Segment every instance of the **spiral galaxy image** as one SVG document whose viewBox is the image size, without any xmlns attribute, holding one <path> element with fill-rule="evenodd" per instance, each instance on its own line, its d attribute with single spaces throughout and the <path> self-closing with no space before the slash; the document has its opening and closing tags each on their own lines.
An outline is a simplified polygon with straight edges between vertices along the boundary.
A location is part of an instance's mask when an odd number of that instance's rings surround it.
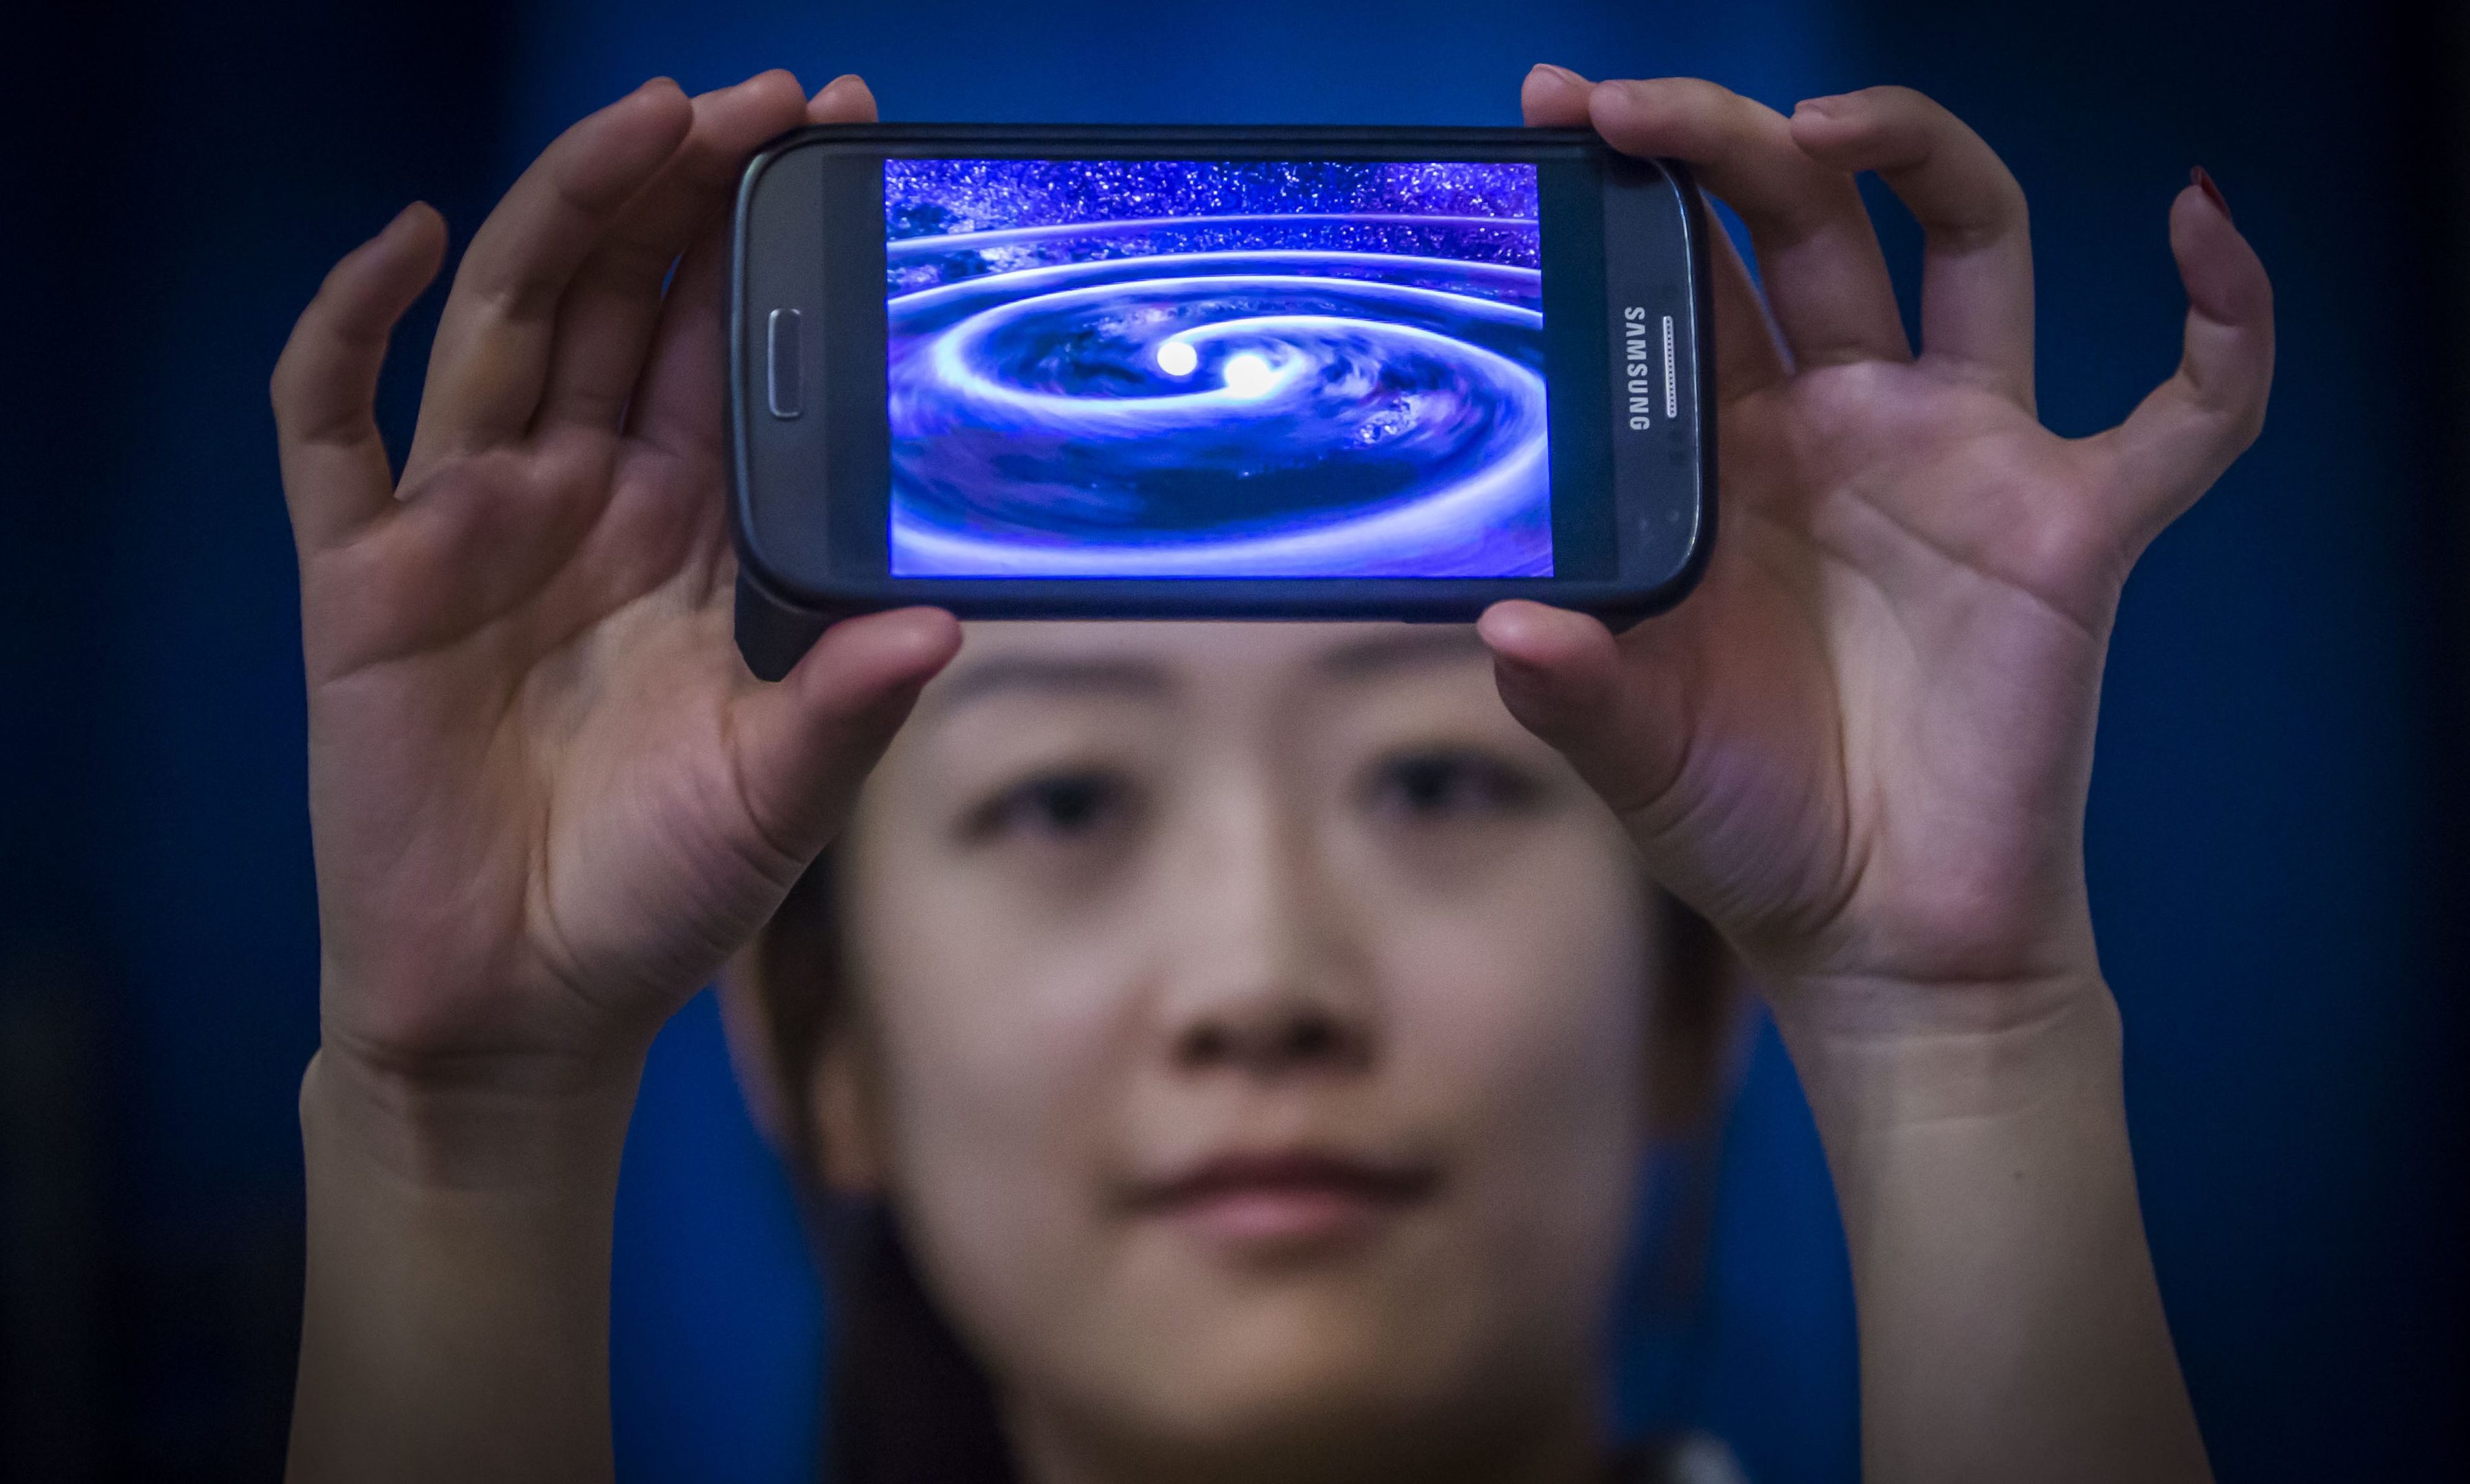
<svg viewBox="0 0 2470 1484">
<path fill-rule="evenodd" d="M 1529 163 L 887 159 L 884 165 L 893 575 L 958 577 L 1545 577 L 1552 572 L 1536 169 Z"/>
</svg>

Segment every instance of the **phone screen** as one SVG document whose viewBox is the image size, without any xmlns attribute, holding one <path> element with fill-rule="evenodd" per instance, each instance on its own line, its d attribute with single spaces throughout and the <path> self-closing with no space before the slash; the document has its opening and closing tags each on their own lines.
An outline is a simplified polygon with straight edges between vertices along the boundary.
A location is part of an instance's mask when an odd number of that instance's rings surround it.
<svg viewBox="0 0 2470 1484">
<path fill-rule="evenodd" d="M 890 483 L 889 571 L 896 577 L 1118 578 L 1549 577 L 1554 573 L 1537 166 L 1514 162 L 887 158 L 882 163 Z"/>
</svg>

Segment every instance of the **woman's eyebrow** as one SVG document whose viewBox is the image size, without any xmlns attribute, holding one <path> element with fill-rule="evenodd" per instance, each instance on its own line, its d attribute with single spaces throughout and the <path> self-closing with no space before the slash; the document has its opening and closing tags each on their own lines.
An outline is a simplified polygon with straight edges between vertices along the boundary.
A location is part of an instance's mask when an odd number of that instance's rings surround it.
<svg viewBox="0 0 2470 1484">
<path fill-rule="evenodd" d="M 1163 667 L 1142 660 L 1099 657 L 1055 658 L 1006 655 L 959 668 L 934 686 L 929 701 L 930 710 L 940 714 L 996 694 L 1014 691 L 1069 695 L 1100 694 L 1144 698 L 1163 697 L 1173 689 L 1173 682 Z"/>
<path fill-rule="evenodd" d="M 1433 625 L 1412 627 L 1405 632 L 1387 631 L 1335 646 L 1314 658 L 1313 668 L 1326 677 L 1351 680 L 1415 665 L 1459 660 L 1486 652 L 1481 638 L 1473 625 Z"/>
</svg>

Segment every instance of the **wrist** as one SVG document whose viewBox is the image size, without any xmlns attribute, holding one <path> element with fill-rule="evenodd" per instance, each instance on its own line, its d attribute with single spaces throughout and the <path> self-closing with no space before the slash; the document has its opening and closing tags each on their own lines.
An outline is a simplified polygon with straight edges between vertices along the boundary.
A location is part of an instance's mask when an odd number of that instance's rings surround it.
<svg viewBox="0 0 2470 1484">
<path fill-rule="evenodd" d="M 304 1145 L 313 1177 L 350 1169 L 411 1189 L 439 1193 L 554 1193 L 612 1189 L 642 1069 L 641 1055 L 559 1067 L 553 1076 L 446 1078 L 408 1074 L 330 1041 L 314 1055 L 303 1076 L 300 1104 Z"/>
<path fill-rule="evenodd" d="M 519 1090 L 499 1079 L 440 1084 L 353 1056 L 329 1040 L 303 1075 L 301 1112 L 308 1179 L 301 1356 L 291 1436 L 291 1477 L 608 1478 L 607 1334 L 618 1171 L 636 1079 L 631 1067 Z"/>
<path fill-rule="evenodd" d="M 1814 1035 L 1806 1021 L 1783 1033 L 1820 1134 L 1854 1266 L 1856 1290 L 1871 1290 L 1880 1270 L 1935 1272 L 1942 1282 L 1960 1272 L 2003 1271 L 2013 1283 L 2064 1282 L 2087 1250 L 2131 1266 L 2143 1263 L 2125 1107 L 2120 1016 L 2105 983 L 2095 980 L 2035 986 L 2018 1000 L 1939 1019 L 1929 1030 Z M 1937 1255 L 1916 1265 L 1916 1251 Z"/>
<path fill-rule="evenodd" d="M 1956 1119 L 1993 1120 L 2081 1106 L 2086 1098 L 2114 1102 L 2121 1095 L 2122 1036 L 2115 998 L 2097 973 L 2086 971 L 1998 984 L 1927 985 L 1839 977 L 1795 980 L 1769 991 L 1773 1016 L 1829 1146 L 1855 1135 Z"/>
<path fill-rule="evenodd" d="M 1926 1016 L 1913 1003 L 1952 986 L 1868 986 L 1884 1004 L 1859 1005 L 1859 995 L 1789 1020 L 1784 1032 L 1824 1142 L 1850 1259 L 1860 1335 L 1866 1452 L 1877 1473 L 1888 1459 L 1940 1456 L 1947 1465 L 1922 1472 L 1952 1478 L 2016 1472 L 1986 1461 L 2041 1458 L 2047 1477 L 2206 1477 L 2202 1443 L 2188 1414 L 2142 1228 L 2124 1096 L 2119 1016 L 2114 999 L 2097 975 L 1967 987 Z"/>
</svg>

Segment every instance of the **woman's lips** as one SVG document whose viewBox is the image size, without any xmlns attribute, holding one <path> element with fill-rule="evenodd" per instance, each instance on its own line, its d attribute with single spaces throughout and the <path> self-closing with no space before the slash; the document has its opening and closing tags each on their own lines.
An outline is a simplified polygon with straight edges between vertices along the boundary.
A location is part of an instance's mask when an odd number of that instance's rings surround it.
<svg viewBox="0 0 2470 1484">
<path fill-rule="evenodd" d="M 1437 1185 L 1437 1172 L 1428 1166 L 1370 1160 L 1323 1150 L 1296 1149 L 1214 1156 L 1171 1178 L 1145 1184 L 1136 1191 L 1132 1205 L 1137 1213 L 1164 1219 L 1215 1245 L 1245 1251 L 1289 1250 L 1320 1246 L 1370 1235 L 1394 1215 L 1429 1198 Z"/>
</svg>

